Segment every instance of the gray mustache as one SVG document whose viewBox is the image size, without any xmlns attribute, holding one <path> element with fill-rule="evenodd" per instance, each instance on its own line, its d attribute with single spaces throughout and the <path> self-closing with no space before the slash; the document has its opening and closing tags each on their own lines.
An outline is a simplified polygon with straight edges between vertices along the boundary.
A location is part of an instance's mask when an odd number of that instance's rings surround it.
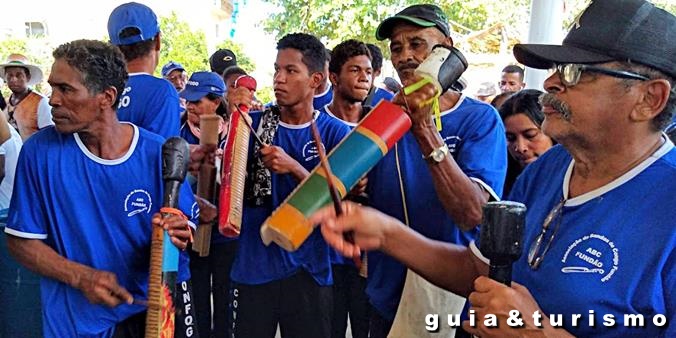
<svg viewBox="0 0 676 338">
<path fill-rule="evenodd" d="M 572 114 L 570 108 L 566 103 L 559 100 L 551 93 L 545 93 L 540 95 L 538 100 L 541 106 L 546 106 L 544 105 L 550 106 L 562 114 L 562 117 L 566 120 L 570 120 Z"/>
</svg>

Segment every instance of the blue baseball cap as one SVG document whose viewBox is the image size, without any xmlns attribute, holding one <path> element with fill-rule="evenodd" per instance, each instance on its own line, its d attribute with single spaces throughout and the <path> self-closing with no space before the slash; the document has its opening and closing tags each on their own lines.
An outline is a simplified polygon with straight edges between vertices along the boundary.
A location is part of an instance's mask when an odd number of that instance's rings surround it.
<svg viewBox="0 0 676 338">
<path fill-rule="evenodd" d="M 160 29 L 156 15 L 150 8 L 145 5 L 133 2 L 120 5 L 113 10 L 109 17 L 108 24 L 108 31 L 110 40 L 113 45 L 128 45 L 143 41 L 149 40 L 155 37 L 160 31 Z M 139 34 L 122 38 L 120 35 L 125 28 L 138 28 Z"/>
<path fill-rule="evenodd" d="M 187 101 L 198 101 L 203 97 L 210 93 L 222 96 L 225 92 L 225 84 L 222 77 L 212 72 L 201 71 L 199 72 L 194 72 L 186 83 L 185 89 L 178 94 Z"/>
<path fill-rule="evenodd" d="M 185 71 L 185 69 L 180 63 L 172 61 L 170 61 L 162 67 L 161 73 L 162 77 L 167 77 L 172 71 L 177 70 Z"/>
</svg>

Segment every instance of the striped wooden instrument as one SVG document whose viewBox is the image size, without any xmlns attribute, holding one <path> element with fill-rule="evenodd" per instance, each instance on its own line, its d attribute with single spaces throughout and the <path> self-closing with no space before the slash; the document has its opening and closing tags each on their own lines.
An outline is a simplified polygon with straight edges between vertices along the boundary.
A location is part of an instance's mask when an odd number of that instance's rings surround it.
<svg viewBox="0 0 676 338">
<path fill-rule="evenodd" d="M 232 112 L 230 122 L 230 128 L 224 150 L 223 157 L 221 179 L 221 188 L 219 198 L 219 230 L 225 237 L 234 237 L 238 236 L 241 230 L 245 182 L 249 143 L 250 131 L 243 119 L 251 119 L 247 114 L 241 114 L 237 112 Z M 243 110 L 244 113 L 249 110 Z"/>
<path fill-rule="evenodd" d="M 333 171 L 333 181 L 342 199 L 347 193 L 394 145 L 410 128 L 411 122 L 407 114 L 398 106 L 386 101 L 381 101 L 340 144 L 333 149 L 327 158 Z M 326 172 L 318 165 L 310 174 L 286 199 L 263 224 L 260 231 L 263 242 L 268 245 L 273 241 L 283 248 L 289 251 L 296 250 L 313 231 L 314 225 L 309 223 L 307 218 L 320 208 L 332 202 L 326 179 Z"/>
<path fill-rule="evenodd" d="M 197 183 L 197 196 L 205 199 L 211 203 L 214 203 L 216 184 L 216 169 L 214 165 L 209 163 L 205 160 L 200 167 Z M 213 114 L 209 115 L 204 115 L 200 116 L 200 145 L 206 147 L 207 151 L 211 151 L 217 148 L 219 136 L 219 127 L 221 119 L 218 115 Z M 211 239 L 212 227 L 212 223 L 201 223 L 197 229 L 194 242 L 191 248 L 198 253 L 201 258 L 209 255 Z"/>
<path fill-rule="evenodd" d="M 241 230 L 246 172 L 250 132 L 251 119 L 248 114 L 249 109 L 243 103 L 238 110 L 231 113 L 229 130 L 223 155 L 221 178 L 221 188 L 219 198 L 219 232 L 227 237 L 235 237 L 239 235 Z M 256 79 L 245 74 L 235 79 L 234 87 L 244 87 L 253 93 L 257 87 Z"/>
<path fill-rule="evenodd" d="M 167 231 L 159 227 L 153 227 L 151 242 L 150 269 L 148 291 L 148 305 L 145 334 L 145 338 L 174 338 L 175 314 L 174 299 L 178 269 L 179 250 L 173 245 Z M 176 210 L 179 198 L 178 193 L 186 175 L 189 159 L 189 151 L 187 142 L 180 137 L 172 137 L 165 142 L 162 148 L 162 170 L 164 185 L 163 207 L 162 212 L 163 217 L 167 217 L 171 214 L 163 210 Z"/>
</svg>

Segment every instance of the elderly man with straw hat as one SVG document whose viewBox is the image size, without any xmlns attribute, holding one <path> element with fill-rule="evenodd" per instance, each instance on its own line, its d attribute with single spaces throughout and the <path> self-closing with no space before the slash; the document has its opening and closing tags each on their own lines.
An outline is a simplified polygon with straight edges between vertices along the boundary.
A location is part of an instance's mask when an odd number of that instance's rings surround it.
<svg viewBox="0 0 676 338">
<path fill-rule="evenodd" d="M 43 77 L 42 71 L 37 66 L 30 64 L 26 56 L 19 54 L 11 54 L 5 63 L 0 65 L 0 75 L 5 81 L 12 92 L 7 103 L 6 116 L 11 125 L 18 130 L 21 137 L 24 141 L 34 133 L 43 128 L 53 124 L 52 120 L 51 109 L 47 98 L 29 87 L 41 82 Z"/>
</svg>

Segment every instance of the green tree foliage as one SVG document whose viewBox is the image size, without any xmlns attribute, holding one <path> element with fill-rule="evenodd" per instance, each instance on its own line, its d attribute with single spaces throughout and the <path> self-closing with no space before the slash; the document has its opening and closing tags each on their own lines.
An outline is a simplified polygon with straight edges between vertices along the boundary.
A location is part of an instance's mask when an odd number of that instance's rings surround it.
<svg viewBox="0 0 676 338">
<path fill-rule="evenodd" d="M 381 21 L 409 5 L 419 3 L 419 0 L 336 0 L 332 1 L 318 0 L 268 0 L 281 9 L 264 21 L 263 26 L 266 31 L 274 34 L 279 38 L 289 33 L 298 32 L 307 32 L 315 35 L 331 48 L 344 39 L 354 38 L 367 42 L 375 42 L 375 30 Z M 447 14 L 454 31 L 457 35 L 454 39 L 463 47 L 475 52 L 484 52 L 497 53 L 500 45 L 500 33 L 481 35 L 487 41 L 468 41 L 465 46 L 463 36 L 475 34 L 500 24 L 506 31 L 509 46 L 513 45 L 520 38 L 526 36 L 529 21 L 531 0 L 440 0 L 435 2 Z M 567 15 L 564 19 L 564 27 L 568 26 L 575 16 L 586 7 L 590 0 L 565 0 Z M 657 5 L 676 15 L 676 5 L 673 0 L 652 0 Z M 389 54 L 387 46 L 382 42 L 378 44 L 385 53 Z"/>
<path fill-rule="evenodd" d="M 266 103 L 271 102 L 276 100 L 275 98 L 274 91 L 272 86 L 263 86 L 265 87 L 258 88 L 255 95 L 258 100 L 263 103 Z"/>
<path fill-rule="evenodd" d="M 264 29 L 280 38 L 284 35 L 294 32 L 309 32 L 319 37 L 327 46 L 331 47 L 348 38 L 353 38 L 368 42 L 377 43 L 375 36 L 375 30 L 381 21 L 409 5 L 419 3 L 415 0 L 360 0 L 356 1 L 348 0 L 327 1 L 319 0 L 302 1 L 298 0 L 269 0 L 281 10 L 268 18 L 263 24 Z M 530 0 L 515 0 L 511 1 L 497 0 L 443 0 L 435 2 L 449 15 L 449 20 L 455 31 L 461 35 L 488 28 L 499 22 L 503 22 L 507 25 L 525 24 L 528 18 L 528 5 Z M 383 42 L 378 42 L 379 46 L 387 52 L 388 48 Z"/>
<path fill-rule="evenodd" d="M 208 57 L 205 34 L 201 31 L 193 31 L 186 22 L 178 20 L 177 14 L 173 12 L 167 17 L 159 17 L 162 43 L 160 54 L 159 66 L 156 70 L 155 75 L 160 77 L 161 66 L 170 61 L 175 61 L 181 63 L 186 69 L 188 73 L 204 70 L 209 70 L 208 61 Z"/>
<path fill-rule="evenodd" d="M 245 53 L 242 45 L 238 43 L 231 40 L 225 40 L 217 46 L 217 49 L 228 49 L 232 51 L 235 55 L 237 59 L 237 65 L 247 72 L 250 73 L 255 70 L 256 66 L 253 60 Z"/>
</svg>

